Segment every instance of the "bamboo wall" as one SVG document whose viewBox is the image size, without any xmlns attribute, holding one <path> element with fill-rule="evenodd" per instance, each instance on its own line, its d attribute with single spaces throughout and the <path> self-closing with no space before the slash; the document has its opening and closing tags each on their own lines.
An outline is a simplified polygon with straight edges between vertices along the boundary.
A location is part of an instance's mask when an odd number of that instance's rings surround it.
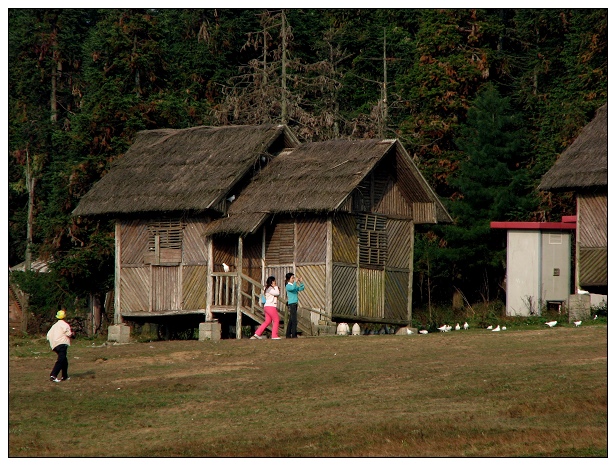
<svg viewBox="0 0 616 466">
<path fill-rule="evenodd" d="M 578 229 L 577 234 L 578 250 L 579 286 L 607 286 L 607 193 L 597 193 L 589 194 L 581 193 L 577 195 L 578 214 Z"/>
<path fill-rule="evenodd" d="M 208 218 L 190 218 L 182 220 L 182 241 L 181 250 L 168 251 L 163 249 L 159 252 L 162 263 L 171 256 L 175 262 L 164 265 L 151 264 L 152 254 L 147 245 L 151 240 L 148 226 L 151 220 L 145 219 L 118 220 L 117 237 L 119 256 L 119 263 L 116 267 L 119 301 L 119 314 L 126 316 L 148 313 L 163 314 L 167 311 L 172 311 L 176 314 L 182 311 L 198 311 L 206 308 L 207 266 L 207 250 L 205 246 L 204 228 Z"/>
</svg>

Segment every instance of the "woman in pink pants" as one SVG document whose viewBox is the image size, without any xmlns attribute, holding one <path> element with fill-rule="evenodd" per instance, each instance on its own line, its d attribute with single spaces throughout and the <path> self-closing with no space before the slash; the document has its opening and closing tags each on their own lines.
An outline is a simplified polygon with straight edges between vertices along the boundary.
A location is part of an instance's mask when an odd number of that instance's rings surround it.
<svg viewBox="0 0 616 466">
<path fill-rule="evenodd" d="M 272 323 L 272 340 L 281 340 L 278 336 L 279 321 L 279 317 L 277 309 L 278 297 L 280 293 L 278 286 L 276 284 L 276 280 L 274 276 L 270 276 L 267 280 L 264 293 L 265 295 L 266 301 L 264 305 L 265 320 L 261 326 L 257 330 L 251 339 L 263 339 L 262 335 L 270 323 Z"/>
</svg>

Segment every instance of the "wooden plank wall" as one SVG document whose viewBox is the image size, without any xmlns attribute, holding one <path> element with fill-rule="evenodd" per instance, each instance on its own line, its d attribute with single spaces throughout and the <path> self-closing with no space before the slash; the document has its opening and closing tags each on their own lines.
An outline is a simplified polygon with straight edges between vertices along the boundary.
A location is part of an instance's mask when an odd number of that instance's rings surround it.
<svg viewBox="0 0 616 466">
<path fill-rule="evenodd" d="M 413 218 L 413 210 L 411 205 L 407 202 L 405 200 L 397 185 L 393 179 L 389 179 L 382 197 L 378 200 L 375 208 L 375 212 L 383 215 L 404 217 L 409 219 Z"/>
<path fill-rule="evenodd" d="M 233 236 L 215 236 L 213 239 L 213 272 L 223 272 L 224 269 L 222 264 L 225 263 L 231 267 L 231 271 L 236 271 L 237 237 Z"/>
<path fill-rule="evenodd" d="M 410 221 L 392 219 L 388 219 L 386 228 L 388 237 L 388 252 L 386 266 L 391 267 L 400 268 L 408 270 L 409 264 L 411 245 L 411 237 L 412 231 Z"/>
<path fill-rule="evenodd" d="M 182 268 L 182 309 L 194 310 L 199 309 L 205 309 L 206 305 L 207 271 L 207 265 L 184 265 Z"/>
<path fill-rule="evenodd" d="M 405 320 L 408 318 L 407 313 L 409 275 L 409 271 L 394 271 L 385 269 L 384 306 L 384 316 L 386 319 L 399 320 Z"/>
<path fill-rule="evenodd" d="M 265 261 L 269 264 L 292 264 L 294 260 L 295 232 L 293 219 L 282 219 L 273 225 L 268 225 L 266 229 L 266 242 Z"/>
<path fill-rule="evenodd" d="M 358 276 L 358 288 L 359 302 L 357 315 L 379 319 L 384 319 L 384 271 L 371 269 L 360 268 Z"/>
<path fill-rule="evenodd" d="M 581 287 L 588 286 L 607 286 L 608 282 L 607 273 L 607 193 L 596 193 L 590 194 L 582 193 L 577 195 L 578 232 L 577 243 L 578 255 L 579 284 Z"/>
<path fill-rule="evenodd" d="M 325 264 L 326 258 L 327 232 L 327 220 L 324 218 L 308 218 L 306 219 L 298 219 L 296 223 L 296 240 L 295 264 Z"/>
<path fill-rule="evenodd" d="M 332 259 L 334 263 L 357 264 L 358 246 L 356 220 L 355 216 L 350 214 L 339 214 L 333 217 L 332 246 Z"/>
<path fill-rule="evenodd" d="M 181 310 L 180 303 L 181 298 L 180 293 L 181 288 L 180 279 L 180 267 L 151 266 L 152 278 L 152 311 L 175 310 Z"/>
<path fill-rule="evenodd" d="M 190 265 L 206 265 L 208 258 L 204 233 L 207 222 L 207 219 L 197 218 L 190 218 L 185 221 L 183 234 L 182 253 L 182 263 Z"/>
<path fill-rule="evenodd" d="M 333 274 L 332 285 L 334 290 L 332 300 L 332 314 L 342 316 L 353 316 L 357 309 L 357 265 L 333 264 Z"/>
<path fill-rule="evenodd" d="M 144 265 L 144 260 L 143 256 L 147 252 L 148 238 L 147 220 L 136 219 L 134 220 L 118 220 L 121 240 L 121 265 Z"/>
<path fill-rule="evenodd" d="M 305 289 L 299 293 L 299 298 L 301 306 L 319 309 L 325 311 L 325 283 L 326 274 L 325 263 L 318 265 L 298 265 L 295 272 L 296 276 L 302 279 L 305 285 Z M 284 276 L 283 281 L 284 284 Z"/>
<path fill-rule="evenodd" d="M 125 267 L 121 269 L 120 280 L 120 308 L 122 313 L 126 313 L 144 311 L 150 311 L 150 266 L 145 267 Z"/>
</svg>

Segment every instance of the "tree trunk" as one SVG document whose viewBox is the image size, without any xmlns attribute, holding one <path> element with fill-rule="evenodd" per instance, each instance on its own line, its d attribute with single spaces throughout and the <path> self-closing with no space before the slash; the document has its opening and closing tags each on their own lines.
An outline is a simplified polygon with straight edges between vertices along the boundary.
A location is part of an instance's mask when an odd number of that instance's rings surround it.
<svg viewBox="0 0 616 466">
<path fill-rule="evenodd" d="M 286 41 L 287 37 L 286 24 L 286 17 L 284 9 L 281 14 L 282 22 L 282 80 L 282 89 L 281 112 L 281 118 L 283 124 L 287 124 L 288 120 L 287 97 L 286 74 L 286 50 L 287 46 Z"/>
</svg>

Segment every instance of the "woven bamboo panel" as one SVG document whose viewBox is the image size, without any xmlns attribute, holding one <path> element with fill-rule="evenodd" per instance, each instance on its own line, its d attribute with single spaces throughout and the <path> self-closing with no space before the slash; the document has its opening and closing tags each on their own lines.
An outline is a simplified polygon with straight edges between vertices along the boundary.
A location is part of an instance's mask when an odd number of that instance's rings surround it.
<svg viewBox="0 0 616 466">
<path fill-rule="evenodd" d="M 184 264 L 205 264 L 207 261 L 207 252 L 206 243 L 204 235 L 204 229 L 208 219 L 198 218 L 191 218 L 186 221 L 184 228 L 182 251 L 183 257 L 182 259 Z"/>
<path fill-rule="evenodd" d="M 140 267 L 122 268 L 120 275 L 120 312 L 125 313 L 150 310 L 149 296 L 150 284 L 150 266 Z"/>
<path fill-rule="evenodd" d="M 294 229 L 295 225 L 294 221 L 289 219 L 283 219 L 274 224 L 267 227 L 266 234 L 266 244 L 265 259 L 268 264 L 291 264 L 294 260 L 294 247 L 295 233 Z"/>
<path fill-rule="evenodd" d="M 413 202 L 413 219 L 416 224 L 431 223 L 436 223 L 436 208 L 434 202 L 427 202 L 423 203 L 417 202 Z"/>
<path fill-rule="evenodd" d="M 316 218 L 312 219 L 304 219 L 298 220 L 296 225 L 297 231 L 297 246 L 295 262 L 298 264 L 307 263 L 325 263 L 326 259 L 327 235 L 327 223 L 325 219 L 321 218 L 319 219 Z"/>
<path fill-rule="evenodd" d="M 222 272 L 224 271 L 222 263 L 225 263 L 231 267 L 231 271 L 235 271 L 236 264 L 237 244 L 238 241 L 236 237 L 230 236 L 214 236 L 213 241 L 213 272 Z"/>
<path fill-rule="evenodd" d="M 409 265 L 411 249 L 411 239 L 412 231 L 410 221 L 388 219 L 387 222 L 388 246 L 388 253 L 386 265 L 392 267 L 403 268 L 408 269 Z"/>
<path fill-rule="evenodd" d="M 392 215 L 404 217 L 411 219 L 413 218 L 413 211 L 411 205 L 407 202 L 405 200 L 397 185 L 390 179 L 384 192 L 375 209 L 376 212 L 385 215 Z"/>
<path fill-rule="evenodd" d="M 378 270 L 359 268 L 359 280 L 358 287 L 359 303 L 358 316 L 369 317 L 380 319 L 384 318 L 384 271 Z"/>
<path fill-rule="evenodd" d="M 578 208 L 578 244 L 582 247 L 591 247 L 595 248 L 602 247 L 607 247 L 607 221 L 608 217 L 607 200 L 607 194 L 579 194 L 577 198 Z"/>
<path fill-rule="evenodd" d="M 579 276 L 580 286 L 607 286 L 608 284 L 607 274 L 608 268 L 607 264 L 608 260 L 607 247 L 602 248 L 580 248 L 579 267 Z"/>
<path fill-rule="evenodd" d="M 357 264 L 357 243 L 358 239 L 356 225 L 356 220 L 354 215 L 338 214 L 333 219 L 332 246 L 332 258 L 334 262 L 353 264 Z"/>
<path fill-rule="evenodd" d="M 385 294 L 384 298 L 385 308 L 384 315 L 386 319 L 399 320 L 404 320 L 408 318 L 408 309 L 407 311 L 408 296 L 409 273 L 405 272 L 385 270 Z"/>
<path fill-rule="evenodd" d="M 147 222 L 143 220 L 130 220 L 126 221 L 120 220 L 121 264 L 140 265 L 144 263 L 143 256 L 147 251 L 148 239 L 149 235 L 147 227 Z"/>
<path fill-rule="evenodd" d="M 261 269 L 262 261 L 261 263 L 262 249 L 262 235 L 260 231 L 259 233 L 246 236 L 243 241 L 243 261 L 242 272 L 260 283 L 261 280 Z"/>
<path fill-rule="evenodd" d="M 179 267 L 152 266 L 152 311 L 173 310 L 180 310 Z"/>
<path fill-rule="evenodd" d="M 207 266 L 203 265 L 195 266 L 188 266 L 184 265 L 182 269 L 182 297 L 183 299 L 182 308 L 188 310 L 205 309 L 206 305 Z"/>
<path fill-rule="evenodd" d="M 332 314 L 339 316 L 353 316 L 357 310 L 357 270 L 356 266 L 345 266 L 333 264 L 332 291 Z"/>
<path fill-rule="evenodd" d="M 265 273 L 265 277 L 274 276 L 276 279 L 276 283 L 280 290 L 280 294 L 279 298 L 283 298 L 286 299 L 286 292 L 284 284 L 285 278 L 286 273 L 290 272 L 294 273 L 293 266 L 291 265 L 285 265 L 281 266 L 266 266 Z M 279 303 L 278 310 L 284 310 L 284 306 Z"/>
<path fill-rule="evenodd" d="M 298 294 L 300 305 L 302 306 L 325 310 L 325 281 L 326 271 L 325 264 L 322 265 L 308 265 L 296 267 L 296 277 L 301 278 L 305 285 L 305 289 Z"/>
</svg>

